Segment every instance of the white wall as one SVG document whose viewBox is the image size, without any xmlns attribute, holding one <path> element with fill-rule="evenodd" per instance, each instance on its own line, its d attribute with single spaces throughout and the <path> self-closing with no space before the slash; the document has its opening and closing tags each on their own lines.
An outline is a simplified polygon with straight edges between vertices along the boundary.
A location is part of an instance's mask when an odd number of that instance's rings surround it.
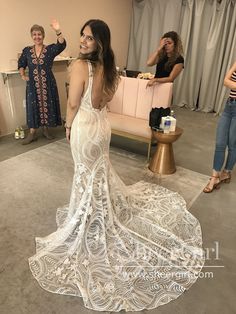
<svg viewBox="0 0 236 314">
<path fill-rule="evenodd" d="M 42 25 L 45 29 L 46 34 L 45 39 L 45 44 L 55 42 L 56 38 L 55 33 L 50 26 L 51 19 L 55 17 L 60 21 L 62 31 L 67 41 L 67 49 L 62 53 L 70 56 L 77 57 L 78 53 L 80 32 L 81 27 L 88 19 L 95 18 L 103 19 L 110 26 L 112 37 L 112 46 L 116 56 L 117 65 L 122 68 L 126 66 L 132 7 L 132 0 L 71 0 L 67 1 L 59 0 L 42 0 L 39 2 L 28 0 L 0 0 L 0 36 L 1 40 L 0 59 L 0 71 L 7 70 L 15 70 L 17 62 L 17 56 L 25 46 L 32 44 L 30 33 L 30 27 L 34 24 Z M 25 109 L 23 105 L 25 89 L 25 84 L 18 75 L 14 75 L 9 78 L 10 91 L 14 102 L 15 114 L 13 117 L 11 113 L 8 94 L 6 86 L 3 82 L 2 76 L 0 78 L 0 129 L 1 135 L 12 133 L 16 126 L 25 124 Z M 62 113 L 64 116 L 66 103 L 66 97 L 64 84 L 67 78 L 66 62 L 54 64 L 54 71 L 58 84 Z"/>
</svg>

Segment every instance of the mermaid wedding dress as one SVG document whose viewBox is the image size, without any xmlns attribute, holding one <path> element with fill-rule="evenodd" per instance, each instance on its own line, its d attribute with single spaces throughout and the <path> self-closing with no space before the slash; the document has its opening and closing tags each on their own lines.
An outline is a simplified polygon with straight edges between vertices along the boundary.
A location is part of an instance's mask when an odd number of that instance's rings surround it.
<svg viewBox="0 0 236 314">
<path fill-rule="evenodd" d="M 71 133 L 71 147 L 75 168 L 70 203 L 66 206 L 57 210 L 57 221 L 58 227 L 55 232 L 43 238 L 36 238 L 36 254 L 29 259 L 30 268 L 41 287 L 51 292 L 82 297 L 85 307 L 99 311 L 139 311 L 143 309 L 151 309 L 164 304 L 178 297 L 195 282 L 204 262 L 204 256 L 202 248 L 202 238 L 200 225 L 197 219 L 187 211 L 185 201 L 179 194 L 166 189 L 160 186 L 142 181 L 130 186 L 125 186 L 112 167 L 109 160 L 109 148 L 111 132 L 106 109 L 99 110 L 93 108 L 91 101 L 91 93 L 93 81 L 92 69 L 89 62 L 89 83 L 78 112 L 73 122 Z"/>
</svg>

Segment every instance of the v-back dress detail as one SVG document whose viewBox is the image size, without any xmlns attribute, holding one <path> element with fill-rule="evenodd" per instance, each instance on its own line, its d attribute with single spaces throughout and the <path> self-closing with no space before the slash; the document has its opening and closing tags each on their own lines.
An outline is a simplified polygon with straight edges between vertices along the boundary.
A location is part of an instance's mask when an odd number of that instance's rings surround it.
<svg viewBox="0 0 236 314">
<path fill-rule="evenodd" d="M 42 287 L 51 292 L 82 297 L 85 307 L 99 311 L 137 311 L 154 308 L 164 304 L 178 297 L 195 282 L 204 262 L 204 256 L 202 248 L 202 238 L 200 225 L 197 219 L 187 211 L 184 199 L 177 193 L 157 185 L 142 181 L 127 187 L 118 176 L 112 167 L 109 160 L 109 150 L 111 131 L 106 109 L 93 109 L 91 98 L 93 81 L 92 65 L 88 62 L 89 72 L 89 82 L 71 129 L 71 149 L 74 161 L 74 175 L 70 200 L 69 204 L 57 210 L 57 221 L 58 227 L 55 232 L 43 238 L 36 238 L 36 254 L 29 259 L 29 264 L 33 275 Z"/>
</svg>

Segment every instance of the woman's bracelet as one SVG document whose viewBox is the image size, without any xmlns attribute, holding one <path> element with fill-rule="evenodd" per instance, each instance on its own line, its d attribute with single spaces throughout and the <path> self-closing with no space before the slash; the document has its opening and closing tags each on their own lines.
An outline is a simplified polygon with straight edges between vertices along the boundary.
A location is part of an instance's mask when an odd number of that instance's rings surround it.
<svg viewBox="0 0 236 314">
<path fill-rule="evenodd" d="M 55 34 L 58 36 L 59 36 L 63 33 L 61 32 Z"/>
<path fill-rule="evenodd" d="M 65 128 L 70 130 L 71 129 L 71 125 L 70 127 L 65 124 L 64 126 Z"/>
</svg>

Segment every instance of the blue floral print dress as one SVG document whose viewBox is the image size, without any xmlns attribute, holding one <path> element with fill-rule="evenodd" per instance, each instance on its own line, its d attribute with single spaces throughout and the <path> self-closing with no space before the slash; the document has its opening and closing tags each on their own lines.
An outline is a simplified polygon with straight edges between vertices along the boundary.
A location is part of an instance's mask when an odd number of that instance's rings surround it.
<svg viewBox="0 0 236 314">
<path fill-rule="evenodd" d="M 27 124 L 29 128 L 50 127 L 54 127 L 62 124 L 61 120 L 59 96 L 56 81 L 52 71 L 53 59 L 64 50 L 66 46 L 66 41 L 48 45 L 43 45 L 40 55 L 37 57 L 35 50 L 35 46 L 29 46 L 24 48 L 18 62 L 18 68 L 28 68 L 29 81 L 27 81 L 26 92 L 26 102 Z"/>
</svg>

